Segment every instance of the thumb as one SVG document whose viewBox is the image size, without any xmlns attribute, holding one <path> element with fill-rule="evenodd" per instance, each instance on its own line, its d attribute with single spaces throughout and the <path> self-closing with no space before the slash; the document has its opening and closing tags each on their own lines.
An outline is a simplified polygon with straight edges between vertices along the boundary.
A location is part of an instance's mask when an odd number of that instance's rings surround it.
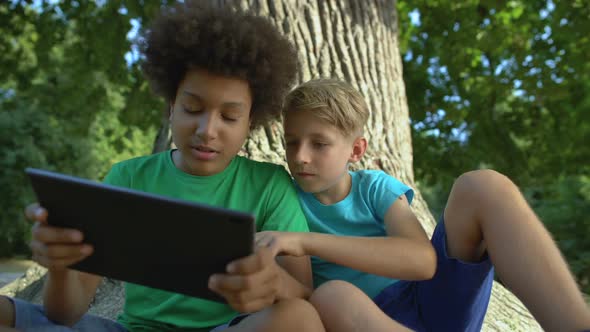
<svg viewBox="0 0 590 332">
<path fill-rule="evenodd" d="M 283 249 L 280 245 L 278 240 L 274 239 L 269 243 L 268 248 L 269 248 L 272 255 L 274 257 L 281 255 Z"/>
<path fill-rule="evenodd" d="M 39 222 L 43 224 L 47 224 L 47 216 L 48 214 L 46 209 L 42 208 L 38 203 L 34 203 L 29 205 L 25 208 L 25 215 L 28 220 L 32 222 Z"/>
<path fill-rule="evenodd" d="M 273 257 L 273 258 L 278 255 L 281 249 L 279 245 L 278 246 L 278 241 L 272 237 L 266 237 L 261 239 L 256 242 L 256 250 L 255 250 L 257 253 L 267 255 Z"/>
</svg>

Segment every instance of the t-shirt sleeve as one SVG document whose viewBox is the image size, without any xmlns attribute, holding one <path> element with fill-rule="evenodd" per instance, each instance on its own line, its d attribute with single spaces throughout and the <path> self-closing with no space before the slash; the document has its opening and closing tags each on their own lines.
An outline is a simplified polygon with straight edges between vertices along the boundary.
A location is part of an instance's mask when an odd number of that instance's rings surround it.
<svg viewBox="0 0 590 332">
<path fill-rule="evenodd" d="M 399 196 L 405 194 L 408 201 L 411 205 L 414 196 L 414 192 L 411 188 L 395 178 L 383 172 L 375 172 L 370 181 L 368 197 L 370 198 L 370 202 L 373 208 L 380 220 L 383 220 L 387 211 Z"/>
<path fill-rule="evenodd" d="M 284 168 L 280 167 L 275 173 L 269 186 L 267 211 L 265 220 L 261 227 L 258 231 L 264 231 L 268 230 L 281 231 L 308 232 L 309 230 L 306 218 L 301 208 L 297 194 L 290 177 Z"/>
<path fill-rule="evenodd" d="M 122 163 L 117 163 L 112 167 L 104 178 L 103 183 L 115 186 L 129 188 L 131 187 L 131 180 Z"/>
</svg>

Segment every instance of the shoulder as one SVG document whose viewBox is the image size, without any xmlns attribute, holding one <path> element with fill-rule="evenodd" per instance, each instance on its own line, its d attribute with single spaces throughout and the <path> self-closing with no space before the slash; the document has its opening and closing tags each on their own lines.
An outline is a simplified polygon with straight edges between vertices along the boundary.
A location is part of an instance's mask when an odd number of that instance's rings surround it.
<svg viewBox="0 0 590 332">
<path fill-rule="evenodd" d="M 274 171 L 278 169 L 285 169 L 281 166 L 270 162 L 253 160 L 246 157 L 240 156 L 236 156 L 236 158 L 240 166 L 261 171 Z"/>
<path fill-rule="evenodd" d="M 113 165 L 108 173 L 105 177 L 104 182 L 114 184 L 124 185 L 133 177 L 138 174 L 141 174 L 145 169 L 149 173 L 152 169 L 160 167 L 165 163 L 166 158 L 170 151 L 165 151 L 156 154 L 137 157 L 118 162 Z"/>
<path fill-rule="evenodd" d="M 399 180 L 395 178 L 381 170 L 361 170 L 353 172 L 353 178 L 356 178 L 357 182 L 360 186 L 369 188 L 372 187 L 385 184 L 385 185 L 402 184 Z"/>
<path fill-rule="evenodd" d="M 289 175 L 283 166 L 269 162 L 259 161 L 254 160 L 246 158 L 247 157 L 238 156 L 238 161 L 238 171 L 248 173 L 252 176 L 251 180 L 257 180 L 266 179 L 266 181 L 271 181 L 286 182 L 290 183 L 290 177 Z"/>
<path fill-rule="evenodd" d="M 385 177 L 389 177 L 389 175 L 383 171 L 381 170 L 360 170 L 352 172 L 360 179 L 363 179 L 363 181 L 372 181 Z"/>
<path fill-rule="evenodd" d="M 151 155 L 142 156 L 129 159 L 119 162 L 114 164 L 112 168 L 120 170 L 141 168 L 145 167 L 154 166 L 161 163 L 166 157 L 170 152 L 169 150 Z"/>
<path fill-rule="evenodd" d="M 405 194 L 409 201 L 411 202 L 413 198 L 413 189 L 398 179 L 381 170 L 361 170 L 354 172 L 353 177 L 357 178 L 356 190 L 366 194 L 375 199 L 381 199 L 384 195 L 396 197 L 400 195 Z"/>
</svg>

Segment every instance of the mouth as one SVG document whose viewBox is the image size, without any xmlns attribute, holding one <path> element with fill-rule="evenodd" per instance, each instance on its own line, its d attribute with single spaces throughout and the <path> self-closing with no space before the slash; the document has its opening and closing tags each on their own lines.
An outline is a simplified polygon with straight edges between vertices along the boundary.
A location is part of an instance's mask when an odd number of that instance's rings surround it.
<svg viewBox="0 0 590 332">
<path fill-rule="evenodd" d="M 210 153 L 217 153 L 218 151 L 210 147 L 203 145 L 200 145 L 196 146 L 192 146 L 192 149 L 194 149 L 201 152 Z"/>
<path fill-rule="evenodd" d="M 315 175 L 315 174 L 310 173 L 306 172 L 298 172 L 295 174 L 299 177 L 304 177 L 302 178 L 311 177 Z"/>
<path fill-rule="evenodd" d="M 192 153 L 195 158 L 202 161 L 210 161 L 216 158 L 216 157 L 219 153 L 219 151 L 208 146 L 203 145 L 200 145 L 196 146 L 191 146 Z"/>
</svg>

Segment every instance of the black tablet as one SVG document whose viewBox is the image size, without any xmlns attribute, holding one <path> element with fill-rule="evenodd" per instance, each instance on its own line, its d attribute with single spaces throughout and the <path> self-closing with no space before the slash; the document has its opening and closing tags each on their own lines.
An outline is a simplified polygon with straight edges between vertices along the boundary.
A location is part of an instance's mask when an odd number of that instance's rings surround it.
<svg viewBox="0 0 590 332">
<path fill-rule="evenodd" d="M 255 227 L 254 216 L 250 214 L 103 184 L 88 180 L 38 169 L 27 168 L 26 170 L 40 204 L 48 210 L 48 223 L 55 226 L 78 229 L 84 233 L 85 242 L 94 246 L 94 254 L 70 267 L 74 269 L 142 285 L 201 298 L 224 302 L 223 298 L 208 289 L 208 279 L 211 274 L 225 271 L 226 264 L 234 260 L 253 253 Z"/>
</svg>

